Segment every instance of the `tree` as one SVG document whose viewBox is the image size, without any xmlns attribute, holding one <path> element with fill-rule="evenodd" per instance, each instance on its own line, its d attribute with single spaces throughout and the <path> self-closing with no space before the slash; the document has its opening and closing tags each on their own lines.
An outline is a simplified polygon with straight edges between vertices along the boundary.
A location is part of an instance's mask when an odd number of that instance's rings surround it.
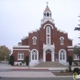
<svg viewBox="0 0 80 80">
<path fill-rule="evenodd" d="M 14 63 L 14 56 L 12 55 L 11 54 L 9 64 L 11 64 L 13 67 Z"/>
<path fill-rule="evenodd" d="M 72 56 L 69 56 L 69 72 L 71 72 L 72 60 Z"/>
<path fill-rule="evenodd" d="M 1 45 L 0 48 L 0 61 L 4 61 L 4 60 L 9 58 L 9 54 L 11 53 L 11 50 L 7 47 L 5 45 Z"/>
<path fill-rule="evenodd" d="M 77 54 L 79 57 L 80 60 L 80 47 L 76 46 L 74 48 L 74 54 Z"/>
</svg>

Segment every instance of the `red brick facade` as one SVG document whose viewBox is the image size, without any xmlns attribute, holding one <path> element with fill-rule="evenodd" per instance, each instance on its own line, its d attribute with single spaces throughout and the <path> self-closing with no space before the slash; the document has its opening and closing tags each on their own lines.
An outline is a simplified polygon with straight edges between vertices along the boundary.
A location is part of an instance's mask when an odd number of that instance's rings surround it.
<svg viewBox="0 0 80 80">
<path fill-rule="evenodd" d="M 68 39 L 68 34 L 60 31 L 56 29 L 58 28 L 55 27 L 55 24 L 48 20 L 42 24 L 41 25 L 40 29 L 36 31 L 32 32 L 34 33 L 29 33 L 28 38 L 27 36 L 24 40 L 23 38 L 19 44 L 22 44 L 16 47 L 14 45 L 13 49 L 13 53 L 15 60 L 15 62 L 22 61 L 23 61 L 23 60 L 18 60 L 17 56 L 18 58 L 18 53 L 21 52 L 25 53 L 24 54 L 24 59 L 25 62 L 25 57 L 28 56 L 32 55 L 31 54 L 31 50 L 34 49 L 36 49 L 38 51 L 39 55 L 37 56 L 39 56 L 38 60 L 41 60 L 39 59 L 43 58 L 43 53 L 44 55 L 43 50 L 43 45 L 44 43 L 47 47 L 48 45 L 46 43 L 46 27 L 49 26 L 51 30 L 51 44 L 49 46 L 54 44 L 55 48 L 53 49 L 54 51 L 54 61 L 56 61 L 56 58 L 59 59 L 59 51 L 62 49 L 66 51 L 66 61 L 68 61 L 68 56 L 72 56 L 73 58 L 73 50 L 69 51 L 71 50 L 68 51 L 69 47 L 68 49 L 68 46 L 72 46 L 72 40 L 70 39 Z M 62 45 L 60 45 L 60 37 L 63 37 L 64 39 L 64 44 Z M 36 45 L 33 45 L 33 39 L 32 39 L 35 35 L 37 39 L 36 41 Z M 51 55 L 48 55 L 49 54 L 46 55 L 47 59 L 52 60 L 47 57 L 49 56 L 51 59 Z M 28 45 L 30 47 L 27 47 Z M 24 47 L 25 45 L 26 47 Z"/>
</svg>

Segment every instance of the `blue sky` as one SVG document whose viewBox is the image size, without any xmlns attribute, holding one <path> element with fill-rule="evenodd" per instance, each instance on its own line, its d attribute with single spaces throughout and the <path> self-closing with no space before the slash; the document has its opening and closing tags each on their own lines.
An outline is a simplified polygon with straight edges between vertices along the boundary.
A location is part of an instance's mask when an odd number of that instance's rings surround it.
<svg viewBox="0 0 80 80">
<path fill-rule="evenodd" d="M 20 42 L 23 37 L 28 35 L 29 32 L 35 31 L 35 30 L 40 28 L 41 22 L 42 17 L 43 19 L 43 11 L 45 10 L 46 6 L 46 2 L 48 1 L 49 3 L 48 5 L 52 12 L 52 16 L 54 20 L 54 22 L 57 28 L 64 32 L 68 33 L 68 37 L 71 39 L 73 39 L 73 45 L 77 44 L 80 40 L 78 39 L 79 35 L 80 32 L 76 31 L 74 31 L 74 28 L 78 25 L 79 21 L 78 22 L 79 18 L 80 17 L 78 17 L 80 13 L 80 0 L 4 0 L 0 0 L 0 45 L 5 45 L 11 49 L 15 44 L 16 46 L 18 42 Z"/>
</svg>

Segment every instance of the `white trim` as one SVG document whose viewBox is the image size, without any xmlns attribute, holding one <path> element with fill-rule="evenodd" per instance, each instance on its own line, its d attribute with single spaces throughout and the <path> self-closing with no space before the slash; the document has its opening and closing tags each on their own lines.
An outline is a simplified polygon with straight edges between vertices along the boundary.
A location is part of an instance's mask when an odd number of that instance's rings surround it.
<svg viewBox="0 0 80 80">
<path fill-rule="evenodd" d="M 75 60 L 80 60 L 78 59 L 72 59 Z"/>
<path fill-rule="evenodd" d="M 74 46 L 67 46 L 67 48 L 74 48 Z"/>
<path fill-rule="evenodd" d="M 17 45 L 12 47 L 17 47 L 22 48 L 20 47 L 25 48 L 29 48 L 31 46 L 19 46 Z"/>
<path fill-rule="evenodd" d="M 43 44 L 43 60 L 45 63 L 46 59 L 46 50 L 49 49 L 51 50 L 51 61 L 54 62 L 54 57 L 55 59 L 54 54 L 55 53 L 54 50 L 55 49 L 54 44 L 52 45 L 47 45 Z"/>
<path fill-rule="evenodd" d="M 61 41 L 61 37 L 64 41 L 64 37 L 61 36 L 60 39 Z"/>
<path fill-rule="evenodd" d="M 28 51 L 26 50 L 30 51 L 30 49 L 12 49 L 15 50 L 25 50 Z"/>
<path fill-rule="evenodd" d="M 74 60 L 79 60 L 79 55 L 77 54 L 72 55 L 74 56 Z"/>
<path fill-rule="evenodd" d="M 60 49 L 59 52 L 59 62 L 66 62 L 66 56 L 67 58 L 66 50 L 64 49 Z M 60 60 L 60 52 L 63 51 L 64 51 L 65 55 L 65 60 Z"/>
<path fill-rule="evenodd" d="M 43 19 L 49 18 L 50 19 L 52 19 L 52 13 L 50 11 L 46 11 L 43 13 Z M 47 16 L 47 12 L 49 15 L 50 16 Z M 45 17 L 44 15 L 45 13 L 46 15 Z M 51 17 L 50 15 L 51 13 Z"/>
<path fill-rule="evenodd" d="M 51 29 L 50 26 L 48 26 L 46 27 L 46 44 L 51 44 Z M 48 30 L 49 30 L 49 33 L 48 33 Z M 49 35 L 48 37 L 47 35 Z M 50 39 L 48 40 L 48 39 Z M 49 42 L 48 42 L 49 41 Z"/>
<path fill-rule="evenodd" d="M 33 36 L 32 39 L 36 38 L 37 40 L 37 37 L 35 36 Z"/>
<path fill-rule="evenodd" d="M 38 37 L 34 36 L 32 37 L 33 41 L 33 45 L 36 45 L 37 41 L 36 42 L 37 38 Z"/>
<path fill-rule="evenodd" d="M 45 24 L 43 28 L 44 30 L 47 25 L 51 26 L 52 30 L 53 29 L 55 28 L 50 24 L 46 24 L 46 26 Z"/>
<path fill-rule="evenodd" d="M 73 49 L 69 49 L 66 51 L 75 51 Z"/>
<path fill-rule="evenodd" d="M 30 62 L 38 62 L 39 57 L 39 53 L 37 49 L 32 49 L 30 53 Z M 35 51 L 33 50 L 37 51 L 37 59 L 36 60 L 32 60 L 32 51 Z"/>
<path fill-rule="evenodd" d="M 60 45 L 64 45 L 64 37 L 60 37 Z"/>
<path fill-rule="evenodd" d="M 17 60 L 25 60 L 24 59 L 24 52 L 18 52 L 17 56 Z M 23 59 L 21 59 L 21 55 L 23 55 Z M 18 57 L 20 54 L 20 59 Z"/>
</svg>

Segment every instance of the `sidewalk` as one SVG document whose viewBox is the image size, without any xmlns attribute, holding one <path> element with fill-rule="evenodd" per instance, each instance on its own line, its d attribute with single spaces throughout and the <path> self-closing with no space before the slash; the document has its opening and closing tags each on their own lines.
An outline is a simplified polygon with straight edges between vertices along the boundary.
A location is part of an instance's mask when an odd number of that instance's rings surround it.
<svg viewBox="0 0 80 80">
<path fill-rule="evenodd" d="M 7 69 L 18 70 L 22 69 L 21 70 L 33 69 L 37 70 L 35 69 L 46 70 L 64 70 L 69 68 L 67 67 L 34 67 L 22 66 L 17 66 L 5 65 L 0 65 L 0 70 Z M 72 67 L 72 69 L 76 68 L 74 67 L 76 66 Z M 77 68 L 80 68 L 80 67 L 77 66 Z"/>
<path fill-rule="evenodd" d="M 0 72 L 0 77 L 15 77 L 13 78 L 17 77 L 15 78 L 20 77 L 18 78 L 22 77 L 26 78 L 29 77 L 27 78 L 39 77 L 43 77 L 41 78 L 46 77 L 57 77 L 55 75 L 50 72 L 30 72 L 26 71 L 28 72 L 25 72 L 21 71 L 23 72 L 19 71 L 12 71 L 10 72 Z"/>
<path fill-rule="evenodd" d="M 53 67 L 55 68 L 45 67 L 47 68 L 43 67 L 42 68 L 40 67 L 31 67 L 23 66 L 25 67 L 19 66 L 18 66 L 4 65 L 6 66 L 2 65 L 0 65 L 0 70 L 2 70 L 0 73 L 0 77 L 17 77 L 15 78 L 20 77 L 24 77 L 24 78 L 28 77 L 32 78 L 30 77 L 59 77 L 59 76 L 55 76 L 53 73 L 49 72 L 45 72 L 44 70 L 64 70 L 68 68 L 69 67 Z M 36 71 L 38 72 L 34 71 L 36 72 L 32 71 L 25 71 L 30 69 L 33 70 L 42 70 L 44 71 Z M 9 70 L 13 70 L 11 71 L 5 71 L 9 69 Z M 68 77 L 73 77 L 71 76 L 66 76 Z M 61 77 L 66 77 L 64 76 L 60 76 Z M 72 69 L 74 68 L 73 66 Z M 80 67 L 79 66 L 79 68 L 80 68 Z M 4 71 L 3 72 L 3 70 L 4 70 Z M 18 72 L 18 70 L 19 70 L 19 71 Z M 22 70 L 24 71 L 21 71 Z"/>
</svg>

